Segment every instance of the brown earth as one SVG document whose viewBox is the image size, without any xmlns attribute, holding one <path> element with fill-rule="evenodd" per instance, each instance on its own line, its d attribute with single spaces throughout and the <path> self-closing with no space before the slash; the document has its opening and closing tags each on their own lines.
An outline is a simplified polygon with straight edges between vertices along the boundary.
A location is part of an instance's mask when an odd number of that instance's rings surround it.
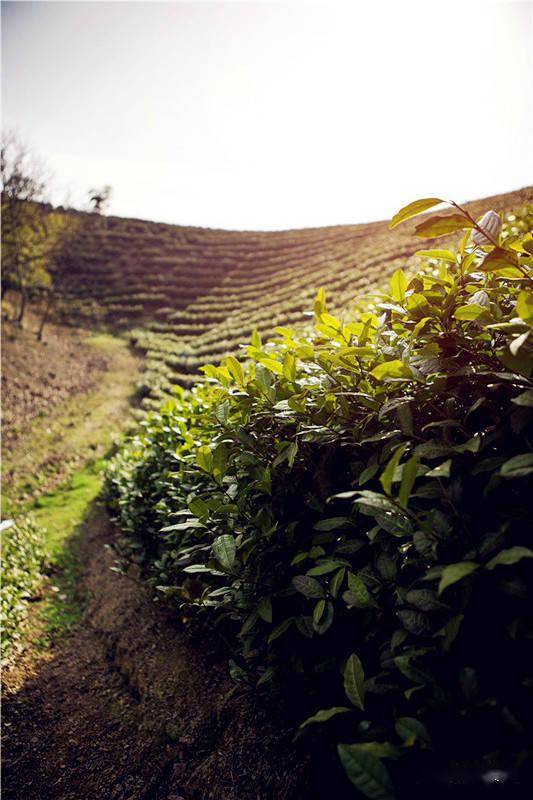
<svg viewBox="0 0 533 800">
<path fill-rule="evenodd" d="M 46 326 L 44 339 L 41 343 L 35 340 L 39 318 L 28 312 L 24 330 L 8 320 L 3 321 L 2 342 L 2 435 L 4 452 L 12 450 L 17 440 L 27 429 L 29 423 L 39 415 L 50 412 L 53 408 L 69 397 L 90 391 L 97 383 L 100 375 L 109 366 L 107 357 L 85 343 L 89 333 L 85 330 L 50 324 Z"/>
<path fill-rule="evenodd" d="M 230 680 L 227 655 L 215 634 L 188 633 L 171 612 L 156 604 L 147 589 L 131 573 L 128 577 L 112 571 L 116 556 L 111 546 L 117 536 L 104 510 L 97 506 L 65 546 L 79 566 L 77 593 L 84 617 L 61 636 L 47 637 L 39 613 L 57 582 L 52 571 L 32 601 L 26 642 L 14 649 L 3 669 L 3 796 L 8 800 L 260 800 L 294 800 L 310 794 L 302 788 L 309 775 L 310 759 L 293 739 L 294 725 L 265 695 Z M 4 441 L 9 468 L 4 485 L 10 492 L 33 468 L 39 480 L 27 495 L 40 494 L 62 480 L 75 452 L 81 460 L 100 455 L 110 445 L 99 426 L 120 430 L 139 363 L 117 339 L 100 350 L 87 343 L 88 332 L 62 326 L 49 326 L 45 344 L 36 343 L 31 315 L 26 330 L 4 325 L 4 414 L 10 426 Z M 44 464 L 52 458 L 59 463 L 47 479 Z"/>
<path fill-rule="evenodd" d="M 136 578 L 111 571 L 116 555 L 110 546 L 115 534 L 102 508 L 93 509 L 79 540 L 81 570 L 79 592 L 86 606 L 82 623 L 41 657 L 31 646 L 4 672 L 3 787 L 5 800 L 228 800 L 292 800 L 322 796 L 303 788 L 309 779 L 310 759 L 293 742 L 293 727 L 256 691 L 239 688 L 228 676 L 227 659 L 212 636 L 198 643 L 189 636 L 169 612 L 156 604 Z"/>
</svg>

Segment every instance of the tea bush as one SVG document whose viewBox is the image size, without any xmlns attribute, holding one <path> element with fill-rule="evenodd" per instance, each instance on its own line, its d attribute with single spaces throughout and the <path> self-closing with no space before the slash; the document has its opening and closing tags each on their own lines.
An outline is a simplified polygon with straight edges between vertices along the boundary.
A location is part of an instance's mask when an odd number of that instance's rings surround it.
<svg viewBox="0 0 533 800">
<path fill-rule="evenodd" d="M 1 603 L 2 644 L 4 655 L 16 636 L 19 625 L 26 612 L 26 602 L 38 584 L 44 561 L 44 542 L 43 531 L 34 525 L 29 517 L 15 521 L 8 520 L 2 523 L 1 535 L 2 541 L 2 562 L 0 599 Z"/>
<path fill-rule="evenodd" d="M 208 615 L 235 632 L 241 651 L 231 665 L 234 676 L 264 684 L 304 686 L 314 715 L 302 723 L 302 736 L 315 732 L 327 748 L 338 742 L 338 754 L 350 780 L 366 797 L 384 798 L 426 762 L 436 769 L 459 759 L 485 767 L 495 764 L 520 773 L 533 750 L 533 548 L 531 527 L 533 320 L 531 208 L 502 228 L 500 216 L 490 211 L 479 222 L 454 203 L 452 214 L 423 216 L 415 234 L 432 238 L 457 231 L 464 232 L 459 248 L 422 250 L 423 268 L 411 277 L 398 269 L 384 292 L 360 304 L 349 321 L 329 315 L 323 290 L 315 298 L 315 330 L 308 333 L 278 327 L 278 340 L 264 343 L 256 332 L 242 362 L 230 356 L 219 366 L 204 367 L 207 381 L 188 391 L 176 388 L 176 398 L 148 417 L 111 463 L 108 476 L 109 500 L 158 591 L 186 612 Z M 436 198 L 411 203 L 395 216 L 392 227 L 442 202 Z"/>
</svg>

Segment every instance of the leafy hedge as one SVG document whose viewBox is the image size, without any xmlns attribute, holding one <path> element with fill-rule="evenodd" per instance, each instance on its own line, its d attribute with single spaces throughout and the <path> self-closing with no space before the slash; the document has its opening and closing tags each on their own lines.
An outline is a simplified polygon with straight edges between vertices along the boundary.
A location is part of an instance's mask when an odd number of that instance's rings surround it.
<svg viewBox="0 0 533 800">
<path fill-rule="evenodd" d="M 2 643 L 4 655 L 16 636 L 19 625 L 26 612 L 26 601 L 35 590 L 40 578 L 40 574 L 44 561 L 44 540 L 42 530 L 36 527 L 29 517 L 15 521 L 7 520 L 2 523 L 1 532 L 2 569 L 1 574 L 0 609 L 2 632 Z"/>
<path fill-rule="evenodd" d="M 317 713 L 303 723 L 303 732 L 320 732 L 326 747 L 335 742 L 348 777 L 368 798 L 388 798 L 416 764 L 418 775 L 427 761 L 434 770 L 457 759 L 519 771 L 533 750 L 533 548 L 531 527 L 533 319 L 532 264 L 531 209 L 524 209 L 505 226 L 493 211 L 477 222 L 455 204 L 453 214 L 423 217 L 415 232 L 432 238 L 458 230 L 465 232 L 457 253 L 447 249 L 421 251 L 423 270 L 410 278 L 398 269 L 386 292 L 365 302 L 347 322 L 329 315 L 323 290 L 315 301 L 316 329 L 308 335 L 278 327 L 278 340 L 264 344 L 255 333 L 244 363 L 231 356 L 220 366 L 204 367 L 209 381 L 177 396 L 148 418 L 111 464 L 108 477 L 110 502 L 160 592 L 187 610 L 217 616 L 237 633 L 241 656 L 232 664 L 235 676 L 257 675 L 261 684 L 301 681 Z M 441 202 L 435 198 L 410 204 L 393 219 L 393 226 Z"/>
</svg>

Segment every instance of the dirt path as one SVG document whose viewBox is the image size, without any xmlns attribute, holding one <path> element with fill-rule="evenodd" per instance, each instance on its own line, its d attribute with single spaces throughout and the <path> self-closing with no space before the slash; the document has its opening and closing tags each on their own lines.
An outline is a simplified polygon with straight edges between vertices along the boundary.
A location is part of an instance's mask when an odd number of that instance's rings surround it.
<svg viewBox="0 0 533 800">
<path fill-rule="evenodd" d="M 84 464 L 104 457 L 121 435 L 126 425 L 132 423 L 132 400 L 142 360 L 131 353 L 125 340 L 105 334 L 92 334 L 55 325 L 47 348 L 38 342 L 25 330 L 4 343 L 2 360 L 5 377 L 2 394 L 4 410 L 3 462 L 2 467 L 4 493 L 11 503 L 27 503 L 59 486 Z M 54 373 L 53 393 L 44 376 L 49 372 Z M 21 395 L 20 386 L 34 387 Z M 18 405 L 23 396 L 26 401 Z"/>
<path fill-rule="evenodd" d="M 325 796 L 322 791 L 308 789 L 310 760 L 293 740 L 293 728 L 261 693 L 235 684 L 228 675 L 228 657 L 213 634 L 188 634 L 169 610 L 157 605 L 138 580 L 114 572 L 116 534 L 103 508 L 96 499 L 103 479 L 98 465 L 132 419 L 131 403 L 140 364 L 121 339 L 56 327 L 50 333 L 49 345 L 44 349 L 28 334 L 8 342 L 4 356 L 12 371 L 5 390 L 17 428 L 9 439 L 4 466 L 4 490 L 10 515 L 28 507 L 46 531 L 47 574 L 20 636 L 3 671 L 3 796 L 8 800 L 297 800 Z M 39 389 L 39 380 L 53 371 L 56 390 L 61 385 L 60 397 Z M 23 412 L 16 411 L 19 398 L 23 397 Z"/>
<path fill-rule="evenodd" d="M 4 797 L 8 800 L 248 800 L 286 800 L 313 796 L 302 788 L 307 768 L 304 756 L 292 745 L 292 733 L 257 694 L 239 691 L 228 677 L 226 661 L 210 640 L 192 641 L 165 610 L 157 606 L 136 580 L 111 571 L 114 562 L 113 529 L 102 507 L 93 508 L 80 536 L 79 554 L 82 571 L 78 589 L 85 605 L 81 623 L 43 655 L 29 648 L 4 674 Z"/>
</svg>

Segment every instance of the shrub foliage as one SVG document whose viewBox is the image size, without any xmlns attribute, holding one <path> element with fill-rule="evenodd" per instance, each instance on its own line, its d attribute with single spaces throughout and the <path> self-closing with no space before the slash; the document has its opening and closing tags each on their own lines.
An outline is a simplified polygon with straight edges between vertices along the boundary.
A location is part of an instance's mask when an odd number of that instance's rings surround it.
<svg viewBox="0 0 533 800">
<path fill-rule="evenodd" d="M 17 635 L 19 626 L 26 612 L 26 601 L 35 590 L 39 582 L 44 561 L 44 544 L 43 531 L 35 526 L 27 516 L 16 521 L 7 520 L 2 523 L 1 534 L 2 555 L 1 606 L 2 642 L 4 655 Z"/>
<path fill-rule="evenodd" d="M 241 650 L 232 667 L 236 677 L 255 675 L 260 684 L 302 681 L 316 713 L 302 723 L 303 733 L 319 732 L 325 742 L 335 743 L 349 779 L 369 798 L 391 797 L 395 776 L 427 759 L 444 764 L 457 757 L 519 769 L 531 743 L 533 700 L 533 547 L 531 536 L 533 294 L 532 289 L 533 237 L 488 211 L 478 222 L 454 203 L 453 213 L 422 216 L 415 233 L 432 238 L 460 230 L 464 234 L 458 249 L 423 250 L 421 272 L 410 276 L 398 269 L 387 290 L 361 304 L 346 321 L 328 313 L 324 291 L 317 292 L 314 331 L 277 328 L 278 339 L 264 344 L 256 333 L 242 361 L 230 356 L 219 366 L 204 367 L 208 381 L 184 392 L 147 417 L 111 464 L 108 477 L 109 499 L 159 592 L 183 608 L 210 615 L 234 630 Z M 392 227 L 442 202 L 435 197 L 408 205 L 393 220 Z"/>
</svg>

